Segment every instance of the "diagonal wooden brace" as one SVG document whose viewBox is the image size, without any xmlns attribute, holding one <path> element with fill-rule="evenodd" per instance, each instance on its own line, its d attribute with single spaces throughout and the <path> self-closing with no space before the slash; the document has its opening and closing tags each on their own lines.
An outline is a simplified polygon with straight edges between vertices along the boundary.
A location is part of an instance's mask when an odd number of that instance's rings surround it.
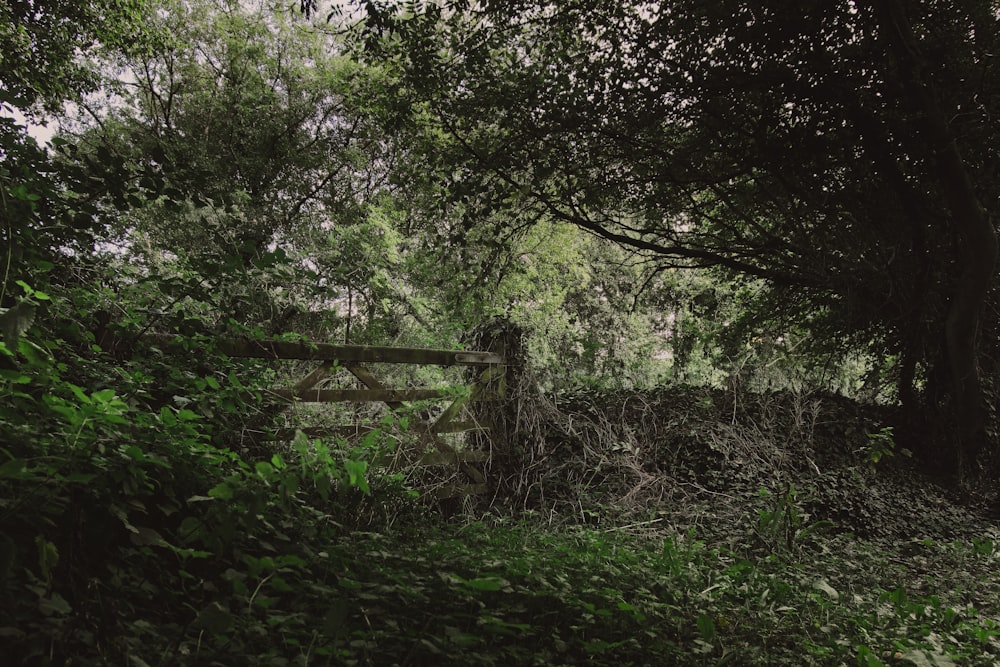
<svg viewBox="0 0 1000 667">
<path fill-rule="evenodd" d="M 485 477 L 481 472 L 462 459 L 456 449 L 440 437 L 433 429 L 441 421 L 440 417 L 433 425 L 424 420 L 414 418 L 415 423 L 420 427 L 421 437 L 421 442 L 430 442 L 440 453 L 453 458 L 456 466 L 464 473 L 479 484 L 485 483 Z M 344 365 L 363 385 L 372 390 L 384 390 L 384 385 L 366 368 L 356 364 Z M 394 412 L 404 407 L 402 402 L 394 401 L 385 401 L 386 405 Z M 460 404 L 450 419 L 462 408 Z M 459 402 L 468 399 L 458 399 L 449 409 Z"/>
</svg>

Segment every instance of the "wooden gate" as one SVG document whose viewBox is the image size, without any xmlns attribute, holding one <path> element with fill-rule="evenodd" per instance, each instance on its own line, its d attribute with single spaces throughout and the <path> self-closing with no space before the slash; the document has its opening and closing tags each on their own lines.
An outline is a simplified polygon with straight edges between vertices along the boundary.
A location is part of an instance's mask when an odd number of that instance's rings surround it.
<svg viewBox="0 0 1000 667">
<path fill-rule="evenodd" d="M 504 357 L 493 352 L 418 348 L 406 348 L 263 340 L 216 339 L 216 346 L 219 351 L 231 357 L 271 360 L 302 360 L 319 362 L 318 366 L 292 387 L 272 389 L 264 392 L 264 398 L 281 403 L 383 402 L 393 413 L 404 409 L 405 402 L 423 400 L 452 400 L 432 422 L 410 415 L 411 430 L 417 431 L 419 448 L 417 464 L 427 466 L 454 466 L 467 479 L 434 489 L 432 495 L 439 499 L 484 493 L 488 488 L 484 473 L 473 465 L 488 460 L 489 452 L 459 450 L 442 438 L 442 434 L 490 430 L 463 415 L 469 402 L 495 400 L 504 396 Z M 454 389 L 397 389 L 385 387 L 367 365 L 374 363 L 484 367 L 477 380 L 460 398 L 454 399 Z M 315 427 L 276 430 L 270 437 L 276 440 L 291 440 L 299 429 L 310 437 L 336 436 L 345 437 L 364 435 L 377 427 L 354 424 L 335 428 Z M 354 389 L 330 389 L 318 388 L 335 367 L 347 369 L 361 387 Z M 163 335 L 146 335 L 153 342 L 168 344 L 177 338 Z"/>
</svg>

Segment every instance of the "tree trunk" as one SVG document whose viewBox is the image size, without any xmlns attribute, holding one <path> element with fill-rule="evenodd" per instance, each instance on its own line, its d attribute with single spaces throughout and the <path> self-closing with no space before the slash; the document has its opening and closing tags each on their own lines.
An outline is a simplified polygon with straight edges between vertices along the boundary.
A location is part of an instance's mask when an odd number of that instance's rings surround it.
<svg viewBox="0 0 1000 667">
<path fill-rule="evenodd" d="M 977 336 L 981 311 L 992 283 L 998 251 L 996 234 L 990 219 L 977 197 L 969 174 L 946 117 L 938 101 L 931 79 L 924 71 L 924 59 L 900 0 L 876 0 L 874 4 L 881 36 L 887 43 L 899 67 L 905 89 L 923 115 L 923 129 L 930 143 L 935 163 L 935 174 L 959 240 L 956 255 L 961 268 L 948 309 L 945 331 L 945 350 L 951 375 L 953 412 L 958 422 L 958 442 L 955 472 L 960 476 L 971 470 L 986 441 L 986 413 L 978 365 Z"/>
</svg>

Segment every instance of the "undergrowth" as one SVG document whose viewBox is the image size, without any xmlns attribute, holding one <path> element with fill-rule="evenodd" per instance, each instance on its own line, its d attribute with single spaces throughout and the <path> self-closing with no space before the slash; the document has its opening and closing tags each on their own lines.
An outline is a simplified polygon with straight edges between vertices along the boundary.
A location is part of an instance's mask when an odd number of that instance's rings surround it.
<svg viewBox="0 0 1000 667">
<path fill-rule="evenodd" d="M 611 442 L 573 441 L 587 426 L 555 430 L 560 441 L 537 444 L 538 482 L 566 472 L 563 486 L 549 486 L 550 502 L 495 500 L 449 522 L 407 488 L 405 477 L 376 470 L 387 439 L 372 436 L 354 447 L 301 437 L 262 460 L 245 461 L 213 437 L 219 424 L 236 420 L 254 389 L 219 373 L 181 371 L 155 353 L 120 366 L 111 388 L 97 348 L 85 346 L 71 367 L 50 352 L 68 343 L 40 332 L 3 346 L 0 463 L 0 654 L 9 665 L 588 665 L 996 665 L 1000 657 L 1000 533 L 914 482 L 882 488 L 872 445 L 861 447 L 856 465 L 834 469 L 801 440 L 817 429 L 817 409 L 791 449 L 760 419 L 746 429 L 718 419 L 704 432 L 674 419 L 689 449 L 666 429 L 649 443 L 620 429 Z M 873 442 L 879 459 L 889 456 L 888 433 L 884 431 Z M 908 504 L 938 519 L 916 521 L 901 509 Z"/>
<path fill-rule="evenodd" d="M 74 588 L 55 573 L 80 567 L 44 553 L 50 545 L 40 540 L 38 562 L 26 561 L 17 575 L 31 594 L 7 611 L 2 633 L 15 664 L 245 665 L 651 665 L 995 665 L 1000 658 L 1000 616 L 996 613 L 1000 576 L 1000 535 L 994 532 L 966 542 L 919 539 L 893 543 L 864 540 L 811 523 L 793 488 L 779 500 L 762 493 L 762 509 L 745 513 L 745 540 L 737 544 L 706 541 L 695 528 L 679 533 L 655 517 L 626 526 L 591 527 L 532 513 L 518 519 L 493 515 L 447 522 L 409 504 L 409 518 L 367 526 L 344 526 L 303 483 L 293 494 L 281 475 L 295 466 L 280 464 L 230 474 L 221 484 L 192 499 L 176 531 L 160 540 L 124 543 L 76 575 L 88 577 L 83 598 L 60 593 Z M 373 488 L 370 495 L 359 494 L 357 507 L 397 495 L 397 490 Z"/>
</svg>

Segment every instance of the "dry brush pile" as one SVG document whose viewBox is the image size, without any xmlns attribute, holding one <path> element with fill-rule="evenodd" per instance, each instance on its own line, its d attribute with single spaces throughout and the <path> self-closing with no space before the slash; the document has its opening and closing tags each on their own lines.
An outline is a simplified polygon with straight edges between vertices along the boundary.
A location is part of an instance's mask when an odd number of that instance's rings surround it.
<svg viewBox="0 0 1000 667">
<path fill-rule="evenodd" d="M 675 385 L 640 391 L 603 391 L 543 392 L 528 371 L 507 373 L 506 401 L 482 409 L 479 418 L 495 430 L 492 440 L 480 439 L 472 445 L 491 448 L 488 474 L 495 492 L 489 503 L 590 522 L 662 522 L 675 526 L 692 526 L 735 539 L 746 534 L 746 522 L 789 496 L 808 513 L 808 520 L 828 520 L 835 529 L 872 537 L 960 537 L 963 531 L 979 532 L 985 521 L 975 509 L 959 504 L 944 487 L 919 474 L 905 451 L 892 441 L 893 408 L 856 402 L 835 394 L 817 392 L 756 394 Z M 480 342 L 505 347 L 510 361 L 523 354 L 523 333 L 496 325 L 491 331 L 495 339 Z"/>
</svg>

